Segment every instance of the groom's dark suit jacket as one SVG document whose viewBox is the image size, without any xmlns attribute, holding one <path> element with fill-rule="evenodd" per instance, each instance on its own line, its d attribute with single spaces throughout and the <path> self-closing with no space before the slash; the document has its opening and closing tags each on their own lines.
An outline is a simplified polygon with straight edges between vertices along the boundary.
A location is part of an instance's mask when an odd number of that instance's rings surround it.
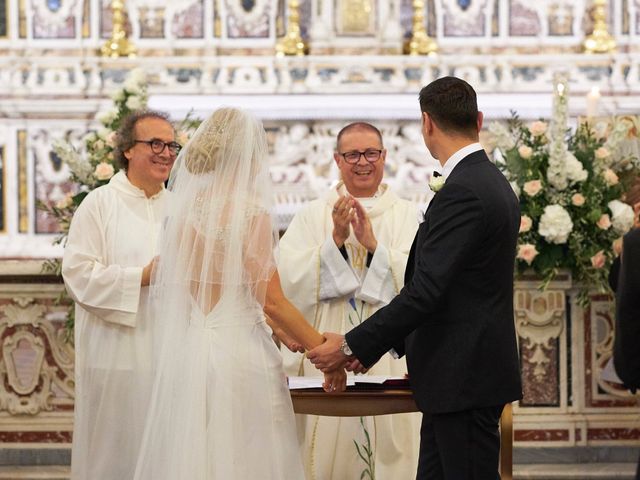
<svg viewBox="0 0 640 480">
<path fill-rule="evenodd" d="M 620 272 L 616 294 L 616 324 L 614 348 L 614 363 L 616 371 L 627 387 L 634 390 L 640 389 L 640 228 L 636 228 L 624 235 Z"/>
<path fill-rule="evenodd" d="M 517 238 L 520 222 L 519 202 L 504 176 L 482 150 L 468 155 L 453 169 L 445 184 L 432 200 L 414 240 L 408 260 L 404 287 L 392 301 L 346 335 L 346 339 L 355 356 L 366 366 L 370 366 L 393 347 L 400 353 L 406 353 L 409 377 L 416 402 L 421 411 L 433 413 L 453 412 L 475 408 L 501 405 L 521 398 L 521 383 L 513 313 L 513 277 Z"/>
</svg>

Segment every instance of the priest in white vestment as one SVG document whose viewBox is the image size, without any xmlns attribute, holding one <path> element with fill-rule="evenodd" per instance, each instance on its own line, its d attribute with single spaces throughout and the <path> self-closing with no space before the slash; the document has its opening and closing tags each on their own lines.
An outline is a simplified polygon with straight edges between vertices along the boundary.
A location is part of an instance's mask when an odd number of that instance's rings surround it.
<svg viewBox="0 0 640 480">
<path fill-rule="evenodd" d="M 418 224 L 418 210 L 415 205 L 398 197 L 382 181 L 386 153 L 379 130 L 370 124 L 359 122 L 345 126 L 338 135 L 337 148 L 334 157 L 343 179 L 323 197 L 310 203 L 296 215 L 281 240 L 278 266 L 285 294 L 302 312 L 318 331 L 348 331 L 390 301 L 402 287 L 407 258 Z M 299 425 L 307 480 L 338 480 L 368 478 L 374 477 L 363 472 L 375 470 L 375 478 L 383 480 L 414 478 L 417 466 L 420 418 L 416 413 L 370 417 L 335 417 L 299 416 Z M 395 359 L 389 352 L 369 371 L 370 375 L 403 376 L 407 373 L 405 359 Z M 319 376 L 320 372 L 301 355 L 283 351 L 287 373 L 293 375 Z"/>
<path fill-rule="evenodd" d="M 145 302 L 167 198 L 164 186 L 180 146 L 175 141 L 175 130 L 162 112 L 135 112 L 124 121 L 117 138 L 116 155 L 123 168 L 104 185 L 89 193 L 77 210 L 71 224 L 62 266 L 62 272 L 67 290 L 76 302 L 75 319 L 75 404 L 71 478 L 75 480 L 125 480 L 133 477 L 149 393 L 149 378 L 141 372 L 149 372 L 151 348 L 150 326 L 144 322 L 141 310 Z"/>
</svg>

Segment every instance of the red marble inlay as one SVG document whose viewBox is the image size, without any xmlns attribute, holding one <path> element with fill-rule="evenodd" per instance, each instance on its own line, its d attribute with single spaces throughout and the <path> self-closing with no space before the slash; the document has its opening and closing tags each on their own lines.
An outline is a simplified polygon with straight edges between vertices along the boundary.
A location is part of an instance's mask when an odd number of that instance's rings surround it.
<svg viewBox="0 0 640 480">
<path fill-rule="evenodd" d="M 640 439 L 640 429 L 636 428 L 589 428 L 587 431 L 587 440 L 636 440 Z"/>
<path fill-rule="evenodd" d="M 616 398 L 611 395 L 607 398 L 596 399 L 592 384 L 594 374 L 598 374 L 592 370 L 591 366 L 595 364 L 592 360 L 595 355 L 593 344 L 594 339 L 590 336 L 592 327 L 591 322 L 593 304 L 590 303 L 588 307 L 584 309 L 584 314 L 583 318 L 584 324 L 584 333 L 585 377 L 585 398 L 586 406 L 591 407 L 633 407 L 637 405 L 635 398 Z M 610 295 L 597 294 L 589 296 L 592 302 L 605 301 L 611 300 Z M 612 325 L 614 320 L 609 317 L 609 313 L 605 312 L 599 312 L 602 319 Z M 621 392 L 625 392 L 623 387 L 611 384 L 612 388 Z"/>
<path fill-rule="evenodd" d="M 523 397 L 519 404 L 522 406 L 558 406 L 560 402 L 559 373 L 559 344 L 557 339 L 550 341 L 548 345 L 539 345 L 537 348 L 540 348 L 548 360 L 544 365 L 544 375 L 540 376 L 535 374 L 536 363 L 531 360 L 536 351 L 536 346 L 532 349 L 527 340 L 520 337 L 521 368 L 521 372 L 523 384 Z"/>
<path fill-rule="evenodd" d="M 575 440 L 577 441 L 581 441 L 582 439 L 582 430 L 580 429 L 576 429 L 574 435 L 575 433 Z"/>
<path fill-rule="evenodd" d="M 72 437 L 72 432 L 68 431 L 32 431 L 26 432 L 8 431 L 6 432 L 0 432 L 0 443 L 71 443 Z"/>
<path fill-rule="evenodd" d="M 514 441 L 568 441 L 569 439 L 569 430 L 563 429 L 548 429 L 544 430 L 514 430 Z"/>
</svg>

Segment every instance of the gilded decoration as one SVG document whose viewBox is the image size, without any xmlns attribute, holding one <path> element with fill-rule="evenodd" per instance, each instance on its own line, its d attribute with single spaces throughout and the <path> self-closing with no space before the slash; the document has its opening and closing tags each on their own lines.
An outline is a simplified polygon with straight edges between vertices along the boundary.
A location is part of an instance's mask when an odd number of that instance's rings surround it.
<svg viewBox="0 0 640 480">
<path fill-rule="evenodd" d="M 376 34 L 376 6 L 373 0 L 338 0 L 336 11 L 337 16 L 336 21 L 336 30 L 338 35 L 347 36 L 371 36 Z"/>
</svg>

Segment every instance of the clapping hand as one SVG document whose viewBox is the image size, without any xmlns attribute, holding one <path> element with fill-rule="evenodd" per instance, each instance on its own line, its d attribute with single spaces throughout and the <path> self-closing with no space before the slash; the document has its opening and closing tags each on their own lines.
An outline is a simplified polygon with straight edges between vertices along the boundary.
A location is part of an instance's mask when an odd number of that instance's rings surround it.
<svg viewBox="0 0 640 480">
<path fill-rule="evenodd" d="M 338 248 L 342 247 L 344 243 L 350 235 L 350 226 L 356 214 L 354 210 L 354 204 L 355 200 L 349 196 L 340 196 L 334 205 L 332 212 L 332 218 L 334 226 L 332 235 L 335 243 Z"/>
<path fill-rule="evenodd" d="M 353 199 L 353 209 L 355 213 L 351 221 L 351 225 L 356 238 L 361 245 L 366 248 L 369 253 L 373 254 L 377 247 L 377 243 L 369 217 L 365 209 L 357 200 Z"/>
</svg>

